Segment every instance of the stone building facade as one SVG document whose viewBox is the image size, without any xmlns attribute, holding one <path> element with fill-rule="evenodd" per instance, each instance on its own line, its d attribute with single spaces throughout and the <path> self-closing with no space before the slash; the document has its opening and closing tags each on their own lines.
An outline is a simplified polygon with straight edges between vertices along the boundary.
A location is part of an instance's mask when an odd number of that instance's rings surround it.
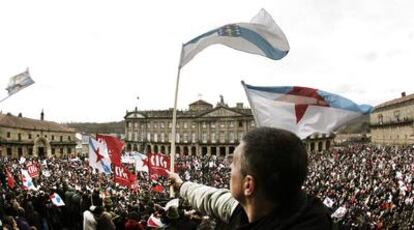
<svg viewBox="0 0 414 230">
<path fill-rule="evenodd" d="M 224 156 L 232 153 L 245 133 L 251 129 L 255 128 L 255 124 L 253 116 L 250 109 L 244 108 L 242 103 L 237 103 L 236 107 L 229 107 L 222 101 L 215 106 L 202 100 L 199 100 L 189 105 L 189 110 L 181 111 L 177 111 L 176 140 L 176 153 L 187 155 L 219 155 Z M 140 111 L 136 110 L 127 112 L 125 116 L 125 139 L 127 151 L 154 152 L 160 152 L 168 154 L 171 152 L 171 135 L 173 110 L 145 111 Z"/>
<path fill-rule="evenodd" d="M 371 141 L 372 143 L 381 144 L 414 144 L 414 94 L 406 95 L 404 91 L 400 97 L 386 102 L 376 106 L 370 117 Z"/>
<path fill-rule="evenodd" d="M 26 118 L 21 115 L 15 116 L 9 113 L 7 114 L 0 114 L 0 157 L 16 158 L 20 158 L 20 156 L 29 157 L 42 157 L 57 156 L 57 157 L 75 153 L 76 142 L 75 135 L 75 131 L 72 129 L 54 122 L 44 120 L 44 115 L 42 111 L 41 120 Z"/>
<path fill-rule="evenodd" d="M 232 153 L 246 132 L 256 127 L 251 109 L 244 108 L 242 103 L 237 103 L 236 107 L 229 107 L 222 101 L 215 106 L 202 100 L 199 100 L 189 105 L 189 110 L 181 111 L 177 111 L 176 144 L 176 153 L 187 155 L 214 155 L 225 156 Z M 173 110 L 145 111 L 140 111 L 136 110 L 127 112 L 125 116 L 125 133 L 126 151 L 137 151 L 146 153 L 153 152 L 159 152 L 167 154 L 171 153 L 171 138 L 172 118 Z M 304 140 L 307 151 L 322 151 L 331 148 L 332 144 L 332 136 L 324 135 L 314 135 Z"/>
</svg>

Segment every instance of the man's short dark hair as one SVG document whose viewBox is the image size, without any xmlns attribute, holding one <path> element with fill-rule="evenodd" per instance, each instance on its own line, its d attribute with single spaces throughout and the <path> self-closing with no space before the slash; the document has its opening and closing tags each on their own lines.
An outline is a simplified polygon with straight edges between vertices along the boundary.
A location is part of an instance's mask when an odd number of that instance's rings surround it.
<svg viewBox="0 0 414 230">
<path fill-rule="evenodd" d="M 306 178 L 308 161 L 306 151 L 302 141 L 294 134 L 288 131 L 280 129 L 267 127 L 261 127 L 248 132 L 243 138 L 245 144 L 243 153 L 241 157 L 241 173 L 245 175 L 252 175 L 255 179 L 258 192 L 270 201 L 279 202 L 286 201 L 300 190 Z"/>
</svg>

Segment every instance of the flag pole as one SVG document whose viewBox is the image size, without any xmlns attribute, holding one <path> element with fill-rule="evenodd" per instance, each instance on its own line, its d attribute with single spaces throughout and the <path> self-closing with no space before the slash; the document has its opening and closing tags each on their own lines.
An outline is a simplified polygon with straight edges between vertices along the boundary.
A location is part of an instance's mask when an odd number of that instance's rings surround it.
<svg viewBox="0 0 414 230">
<path fill-rule="evenodd" d="M 178 92 L 180 75 L 181 67 L 181 62 L 183 53 L 183 49 L 184 45 L 182 45 L 181 50 L 177 76 L 176 82 L 175 95 L 173 113 L 172 123 L 172 127 L 171 136 L 172 134 L 171 141 L 170 164 L 170 172 L 174 172 L 174 168 L 176 151 L 175 142 L 176 144 L 176 130 L 177 110 L 177 106 Z M 175 194 L 173 185 L 171 185 L 170 188 L 170 197 L 173 198 Z"/>
<path fill-rule="evenodd" d="M 259 125 L 257 114 L 250 97 L 247 91 L 247 88 L 244 81 L 242 79 L 241 84 L 242 84 L 244 89 L 249 103 L 252 111 L 255 122 L 257 127 L 260 127 L 260 123 Z"/>
<path fill-rule="evenodd" d="M 9 95 L 4 98 L 0 100 L 0 103 L 4 101 L 9 98 L 9 97 L 13 94 Z"/>
</svg>

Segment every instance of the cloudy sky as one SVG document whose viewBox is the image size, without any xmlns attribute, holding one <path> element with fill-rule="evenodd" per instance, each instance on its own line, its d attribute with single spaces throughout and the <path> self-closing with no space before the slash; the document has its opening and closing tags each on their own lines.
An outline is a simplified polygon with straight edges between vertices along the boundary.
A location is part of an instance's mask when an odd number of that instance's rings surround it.
<svg viewBox="0 0 414 230">
<path fill-rule="evenodd" d="M 276 86 L 295 85 L 317 88 L 347 97 L 358 103 L 375 105 L 400 96 L 401 92 L 414 93 L 414 0 L 305 0 L 290 1 L 276 0 L 265 1 L 221 0 L 199 1 L 190 0 L 170 1 L 165 0 L 141 1 L 74 0 L 70 1 L 45 0 L 29 1 L 0 1 L 0 98 L 7 97 L 6 88 L 10 77 L 24 71 L 28 66 L 35 84 L 19 92 L 0 104 L 1 111 L 16 114 L 20 112 L 26 117 L 39 118 L 40 111 L 44 108 L 46 119 L 59 122 L 80 121 L 106 122 L 123 120 L 126 110 L 133 110 L 136 106 L 143 110 L 173 108 L 175 84 L 181 44 L 207 31 L 229 23 L 248 22 L 262 7 L 268 11 L 287 36 L 291 49 L 289 54 L 282 60 L 275 61 L 259 56 L 236 51 L 220 45 L 211 46 L 199 54 L 181 70 L 178 104 L 178 109 L 187 109 L 189 104 L 201 98 L 215 105 L 221 94 L 226 102 L 233 107 L 237 101 L 247 105 L 247 100 L 240 81 L 259 86 Z"/>
</svg>

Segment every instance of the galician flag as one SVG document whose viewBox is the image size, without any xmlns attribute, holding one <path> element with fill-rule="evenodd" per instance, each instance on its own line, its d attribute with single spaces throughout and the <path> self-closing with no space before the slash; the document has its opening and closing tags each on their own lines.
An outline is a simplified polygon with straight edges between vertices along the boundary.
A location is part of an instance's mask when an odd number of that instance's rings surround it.
<svg viewBox="0 0 414 230">
<path fill-rule="evenodd" d="M 54 193 L 51 196 L 50 194 L 50 199 L 54 205 L 59 206 L 57 207 L 61 206 L 65 206 L 65 204 L 61 197 L 58 195 L 60 194 Z"/>
<path fill-rule="evenodd" d="M 89 164 L 92 168 L 96 169 L 100 172 L 107 174 L 111 174 L 111 161 L 106 144 L 104 142 L 100 142 L 95 139 L 91 137 L 89 139 Z"/>
<path fill-rule="evenodd" d="M 278 60 L 286 56 L 290 48 L 287 40 L 283 32 L 268 13 L 262 8 L 259 13 L 248 23 L 237 23 L 225 25 L 205 33 L 191 40 L 183 45 L 180 63 L 180 68 L 182 67 L 190 61 L 200 52 L 207 47 L 214 44 L 221 44 L 243 52 L 264 56 L 274 60 Z"/>
<path fill-rule="evenodd" d="M 22 89 L 33 84 L 34 84 L 34 82 L 30 76 L 29 70 L 27 68 L 26 71 L 22 73 L 16 75 L 10 78 L 8 86 L 6 89 L 8 91 L 8 95 L 11 96 L 11 95 L 16 93 Z"/>
<path fill-rule="evenodd" d="M 242 82 L 246 92 L 257 126 L 269 126 L 284 129 L 292 132 L 303 139 L 315 133 L 329 133 L 355 118 L 364 114 L 368 114 L 373 111 L 373 107 L 368 105 L 359 105 L 348 99 L 338 95 L 320 90 L 311 88 L 295 86 L 273 87 L 260 87 L 245 84 Z"/>
<path fill-rule="evenodd" d="M 27 170 L 21 169 L 22 176 L 23 190 L 37 190 L 32 181 L 32 179 Z"/>
</svg>

